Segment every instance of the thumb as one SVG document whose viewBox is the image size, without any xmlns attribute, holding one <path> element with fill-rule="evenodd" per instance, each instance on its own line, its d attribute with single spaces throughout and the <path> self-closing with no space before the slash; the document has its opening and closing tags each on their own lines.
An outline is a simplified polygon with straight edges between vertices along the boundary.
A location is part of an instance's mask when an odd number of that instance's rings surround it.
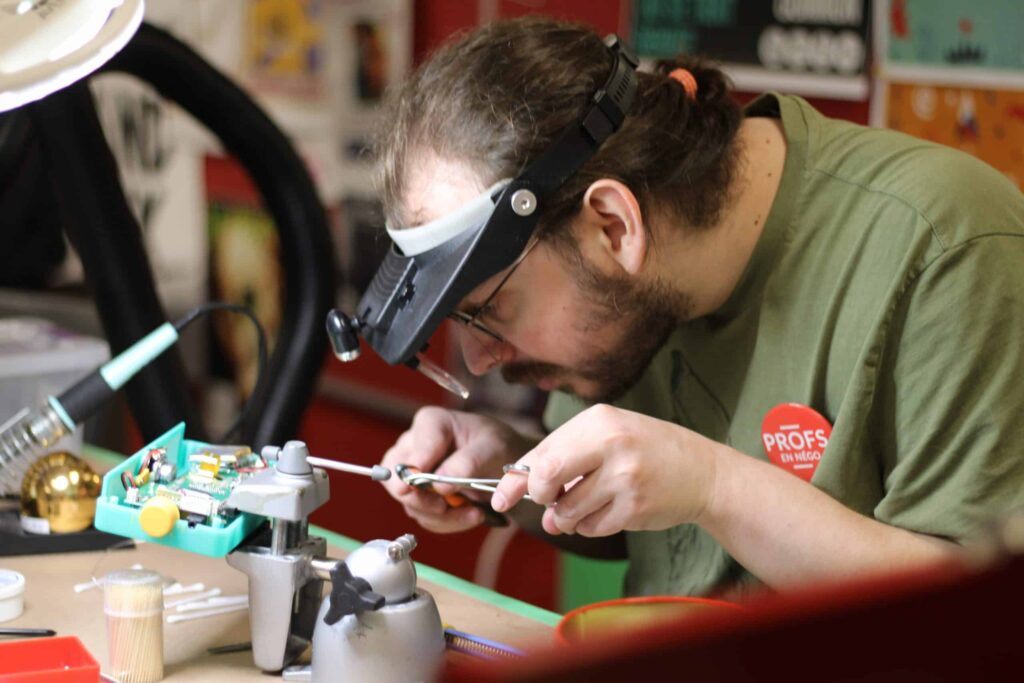
<svg viewBox="0 0 1024 683">
<path fill-rule="evenodd" d="M 467 478 L 478 477 L 481 469 L 478 456 L 472 447 L 457 449 L 452 455 L 445 459 L 435 471 L 438 475 L 450 477 Z M 464 487 L 450 484 L 436 483 L 432 486 L 437 492 L 446 495 L 464 490 Z"/>
</svg>

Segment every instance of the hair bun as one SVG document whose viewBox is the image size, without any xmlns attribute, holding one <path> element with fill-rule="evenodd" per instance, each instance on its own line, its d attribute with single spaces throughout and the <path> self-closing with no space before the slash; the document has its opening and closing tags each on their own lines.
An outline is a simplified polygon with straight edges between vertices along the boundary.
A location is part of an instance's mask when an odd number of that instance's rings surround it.
<svg viewBox="0 0 1024 683">
<path fill-rule="evenodd" d="M 674 78 L 673 74 L 679 70 L 683 70 L 691 74 L 696 84 L 695 94 L 690 98 L 694 100 L 717 102 L 726 97 L 731 97 L 732 84 L 715 62 L 699 56 L 680 54 L 674 58 L 658 60 L 655 65 L 655 73 Z"/>
</svg>

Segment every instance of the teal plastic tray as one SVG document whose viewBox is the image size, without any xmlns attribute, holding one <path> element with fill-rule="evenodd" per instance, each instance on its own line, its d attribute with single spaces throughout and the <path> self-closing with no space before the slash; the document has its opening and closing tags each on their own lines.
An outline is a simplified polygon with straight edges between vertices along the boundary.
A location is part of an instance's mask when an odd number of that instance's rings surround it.
<svg viewBox="0 0 1024 683">
<path fill-rule="evenodd" d="M 140 508 L 124 503 L 126 491 L 121 479 L 121 473 L 126 470 L 136 472 L 149 449 L 162 447 L 167 449 L 167 457 L 174 460 L 180 473 L 188 469 L 188 456 L 207 448 L 211 444 L 184 439 L 185 423 L 180 423 L 104 475 L 101 493 L 97 505 L 94 527 L 106 532 L 149 542 L 176 547 L 187 551 L 214 557 L 223 557 L 235 548 L 266 519 L 261 516 L 241 512 L 225 527 L 219 528 L 198 524 L 191 527 L 187 521 L 179 520 L 168 534 L 162 537 L 154 537 L 144 533 L 138 521 Z"/>
</svg>

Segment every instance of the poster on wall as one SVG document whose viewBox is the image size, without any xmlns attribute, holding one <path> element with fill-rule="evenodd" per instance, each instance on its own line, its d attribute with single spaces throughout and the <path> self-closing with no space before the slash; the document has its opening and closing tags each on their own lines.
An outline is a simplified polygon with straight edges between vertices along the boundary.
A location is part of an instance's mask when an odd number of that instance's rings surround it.
<svg viewBox="0 0 1024 683">
<path fill-rule="evenodd" d="M 969 3 L 958 0 L 880 0 L 876 14 L 878 74 L 878 96 L 872 101 L 872 122 L 965 151 L 996 167 L 1024 190 L 1024 49 L 1019 37 L 1024 34 L 1024 3 L 1014 0 L 974 0 Z"/>
<path fill-rule="evenodd" d="M 951 87 L 925 84 L 888 83 L 886 95 L 888 103 L 885 126 L 919 137 L 956 148 L 976 156 L 999 170 L 1024 190 L 1024 91 Z"/>
<path fill-rule="evenodd" d="M 282 320 L 284 283 L 276 229 L 270 216 L 263 207 L 256 189 L 242 167 L 234 160 L 222 157 L 206 156 L 204 164 L 208 218 L 210 299 L 224 301 L 246 306 L 251 309 L 266 331 L 268 350 L 272 349 Z M 247 397 L 255 385 L 258 369 L 257 338 L 247 317 L 237 315 L 214 316 L 213 326 L 219 347 L 233 374 L 239 398 Z"/>
<path fill-rule="evenodd" d="M 142 231 L 153 272 L 155 286 L 163 304 L 172 314 L 182 312 L 205 300 L 206 279 L 201 158 L 195 124 L 175 106 L 162 99 L 154 89 L 125 74 L 110 73 L 94 77 L 90 83 L 100 121 L 109 147 L 117 163 L 121 183 L 130 207 Z"/>
<path fill-rule="evenodd" d="M 1020 40 L 1024 26 L 1024 4 L 1018 0 L 916 0 L 888 0 L 888 26 L 885 59 L 887 66 L 908 65 L 939 67 L 944 69 L 973 68 L 1024 70 L 1024 49 Z"/>
<path fill-rule="evenodd" d="M 878 75 L 881 80 L 911 83 L 1024 90 L 1024 45 L 1019 37 L 1024 34 L 1024 3 L 1017 0 L 975 0 L 968 3 L 961 0 L 879 0 L 876 18 Z M 875 116 L 875 122 L 881 121 L 883 116 Z"/>
<path fill-rule="evenodd" d="M 869 0 L 777 0 L 757 2 L 740 2 L 736 0 L 635 0 L 632 11 L 633 41 L 639 56 L 649 58 L 670 58 L 681 52 L 705 55 L 723 63 L 738 89 L 746 91 L 780 90 L 807 96 L 860 100 L 866 99 L 868 92 L 866 61 L 871 12 Z"/>
<path fill-rule="evenodd" d="M 372 196 L 371 161 L 367 155 L 380 104 L 387 87 L 404 79 L 411 67 L 412 27 L 412 11 L 410 0 L 347 0 L 332 6 L 331 31 L 337 38 L 336 70 L 331 74 L 335 99 L 333 110 L 336 114 L 337 145 L 344 199 L 353 195 Z"/>
<path fill-rule="evenodd" d="M 243 73 L 256 92 L 278 94 L 310 100 L 318 100 L 324 92 L 325 52 L 324 0 L 250 0 L 247 9 Z"/>
</svg>

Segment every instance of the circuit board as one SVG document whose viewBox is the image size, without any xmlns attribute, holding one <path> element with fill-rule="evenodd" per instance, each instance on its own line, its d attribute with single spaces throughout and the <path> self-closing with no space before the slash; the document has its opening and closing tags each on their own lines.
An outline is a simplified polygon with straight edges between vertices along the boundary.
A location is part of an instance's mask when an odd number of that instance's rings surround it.
<svg viewBox="0 0 1024 683">
<path fill-rule="evenodd" d="M 179 465 L 169 456 L 166 447 L 149 448 L 136 471 L 124 470 L 120 475 L 125 492 L 122 504 L 141 509 L 156 504 L 173 511 L 176 507 L 181 519 L 187 520 L 189 528 L 201 525 L 217 528 L 224 528 L 237 516 L 237 511 L 227 506 L 227 502 L 236 484 L 249 476 L 266 468 L 267 464 L 262 457 L 247 446 L 217 445 L 205 444 L 185 456 L 185 471 L 179 471 Z"/>
</svg>

